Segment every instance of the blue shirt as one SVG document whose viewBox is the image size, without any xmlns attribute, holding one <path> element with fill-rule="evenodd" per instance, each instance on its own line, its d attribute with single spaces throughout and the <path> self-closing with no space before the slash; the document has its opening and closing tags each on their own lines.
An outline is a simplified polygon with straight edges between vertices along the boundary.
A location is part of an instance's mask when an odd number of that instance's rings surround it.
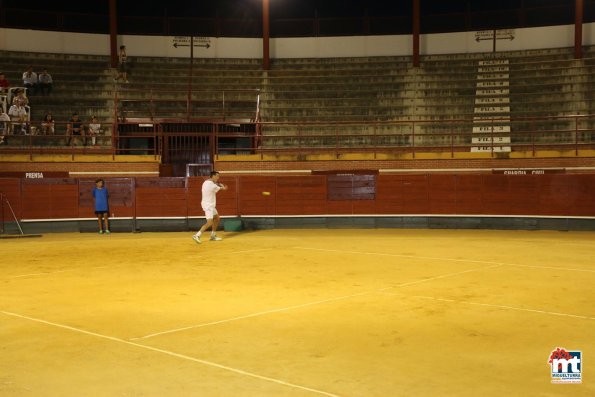
<svg viewBox="0 0 595 397">
<path fill-rule="evenodd" d="M 106 187 L 100 189 L 96 187 L 93 190 L 93 196 L 95 199 L 95 211 L 98 212 L 108 212 L 108 192 Z"/>
</svg>

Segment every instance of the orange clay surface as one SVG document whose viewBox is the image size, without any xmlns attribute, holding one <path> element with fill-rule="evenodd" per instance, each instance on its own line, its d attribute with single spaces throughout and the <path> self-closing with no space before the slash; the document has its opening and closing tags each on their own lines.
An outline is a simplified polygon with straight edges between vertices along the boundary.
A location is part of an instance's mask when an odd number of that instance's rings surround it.
<svg viewBox="0 0 595 397">
<path fill-rule="evenodd" d="M 118 397 L 131 396 L 220 397 L 366 396 L 595 396 L 595 232 L 448 230 L 323 230 L 274 230 L 219 234 L 224 241 L 195 244 L 190 233 L 47 234 L 40 238 L 0 240 L 0 396 Z M 551 385 L 548 356 L 557 347 L 583 351 L 583 383 L 579 385 Z"/>
</svg>

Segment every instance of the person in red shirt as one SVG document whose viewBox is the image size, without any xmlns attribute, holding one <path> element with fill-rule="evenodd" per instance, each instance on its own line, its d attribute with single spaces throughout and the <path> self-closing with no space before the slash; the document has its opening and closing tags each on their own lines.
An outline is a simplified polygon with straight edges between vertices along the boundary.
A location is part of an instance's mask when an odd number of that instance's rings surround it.
<svg viewBox="0 0 595 397">
<path fill-rule="evenodd" d="M 7 93 L 9 88 L 10 88 L 10 85 L 7 79 L 5 78 L 4 73 L 0 72 L 0 94 L 5 94 Z"/>
</svg>

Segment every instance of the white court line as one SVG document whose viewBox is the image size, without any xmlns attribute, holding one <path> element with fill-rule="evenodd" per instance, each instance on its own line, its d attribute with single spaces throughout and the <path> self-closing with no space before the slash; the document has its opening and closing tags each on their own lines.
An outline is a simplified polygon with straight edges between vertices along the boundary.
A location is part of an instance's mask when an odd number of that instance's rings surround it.
<svg viewBox="0 0 595 397">
<path fill-rule="evenodd" d="M 134 340 L 147 339 L 153 337 L 193 329 L 235 321 L 269 314 L 287 311 L 299 308 L 307 307 L 326 303 L 349 299 L 355 297 L 383 292 L 389 289 L 396 288 L 432 281 L 438 279 L 449 277 L 471 272 L 483 270 L 500 266 L 499 264 L 490 266 L 445 274 L 420 280 L 404 283 L 394 286 L 342 296 L 303 304 L 269 310 L 250 314 L 221 320 L 212 322 L 188 326 L 176 329 L 168 330 L 139 337 L 129 339 Z"/>
<path fill-rule="evenodd" d="M 84 269 L 85 268 L 75 268 L 73 269 L 68 269 L 60 270 L 49 272 L 31 273 L 12 276 L 7 277 L 7 279 L 11 279 L 27 277 L 31 276 L 48 275 L 73 271 Z M 99 266 L 95 267 L 91 267 L 90 269 L 99 269 L 108 268 L 108 266 Z"/>
<path fill-rule="evenodd" d="M 9 279 L 21 278 L 25 277 L 42 275 L 46 275 L 60 273 L 66 272 L 68 270 L 60 270 L 62 271 L 46 272 L 34 273 L 24 274 L 7 277 Z"/>
<path fill-rule="evenodd" d="M 424 279 L 408 282 L 389 287 L 384 288 L 378 291 L 384 292 L 389 289 L 395 288 L 399 288 L 407 286 L 413 285 L 444 278 L 450 277 L 467 273 L 474 272 L 480 270 L 485 270 L 500 267 L 503 265 L 491 265 L 493 266 L 488 266 L 476 269 L 470 269 L 453 273 L 450 273 L 442 275 Z"/>
<path fill-rule="evenodd" d="M 492 261 L 471 260 L 465 259 L 458 259 L 439 257 L 431 257 L 411 255 L 394 254 L 384 253 L 369 252 L 359 251 L 352 251 L 333 249 L 312 248 L 308 247 L 292 247 L 296 249 L 327 252 L 350 254 L 372 255 L 379 256 L 398 257 L 403 258 L 420 259 L 437 260 L 458 262 L 473 263 L 487 264 L 496 265 L 503 265 L 503 263 Z"/>
<path fill-rule="evenodd" d="M 62 273 L 81 269 L 83 268 L 78 268 L 74 269 L 68 269 L 50 272 L 45 272 L 24 274 L 6 277 L 8 278 L 6 279 L 25 278 L 23 277 L 36 276 L 49 275 L 58 273 Z M 266 251 L 272 250 L 272 248 L 267 248 L 263 249 L 257 249 L 247 250 L 228 252 L 218 252 L 209 254 L 210 256 L 219 255 L 231 255 L 247 253 L 253 252 Z M 110 268 L 110 266 L 96 266 L 89 269 L 99 269 Z M 118 265 L 121 266 L 126 266 L 124 265 Z"/>
<path fill-rule="evenodd" d="M 521 267 L 534 268 L 551 270 L 564 271 L 573 271 L 580 272 L 595 273 L 595 270 L 587 269 L 569 268 L 565 268 L 549 266 L 532 265 L 516 264 L 509 264 L 503 263 L 502 265 L 506 266 L 515 267 Z"/>
<path fill-rule="evenodd" d="M 322 395 L 333 397 L 338 397 L 338 395 L 284 381 L 234 368 L 212 362 L 181 354 L 166 350 L 140 344 L 118 338 L 76 328 L 69 326 L 10 312 L 0 311 L 3 314 L 44 324 L 104 339 L 164 354 L 166 355 L 191 361 L 243 375 L 297 389 L 303 390 Z"/>
<path fill-rule="evenodd" d="M 479 306 L 502 309 L 505 310 L 510 310 L 527 312 L 550 315 L 567 317 L 584 319 L 589 320 L 595 320 L 595 317 L 584 316 L 572 314 L 547 311 L 535 309 L 530 309 L 512 306 L 491 304 L 474 302 L 460 301 L 452 299 L 440 298 L 428 296 L 408 295 L 401 294 L 388 292 L 384 292 L 385 294 L 399 296 L 417 298 L 421 299 L 434 300 L 443 302 L 456 303 L 468 305 Z"/>
<path fill-rule="evenodd" d="M 271 248 L 263 248 L 261 249 L 254 249 L 237 251 L 225 252 L 220 252 L 210 253 L 209 256 L 218 255 L 231 255 L 247 253 L 259 252 L 264 251 L 269 251 L 273 249 Z"/>
<path fill-rule="evenodd" d="M 193 329 L 219 324 L 260 316 L 268 314 L 281 312 L 325 303 L 348 299 L 354 297 L 378 292 L 378 290 L 367 291 L 354 294 L 317 301 L 291 306 L 264 311 L 241 316 L 211 322 L 188 326 L 176 329 L 168 330 L 143 336 L 142 337 L 132 338 L 129 340 L 135 340 L 146 339 L 157 336 Z"/>
<path fill-rule="evenodd" d="M 292 247 L 296 249 L 329 252 L 351 254 L 372 255 L 379 256 L 398 257 L 402 258 L 435 260 L 457 262 L 471 263 L 490 264 L 502 266 L 519 267 L 524 267 L 545 269 L 563 271 L 571 271 L 595 273 L 595 270 L 588 269 L 568 268 L 553 267 L 549 266 L 529 265 L 489 261 L 466 259 L 459 259 L 440 257 L 431 257 L 410 255 L 394 254 L 369 252 L 357 251 L 351 251 L 331 249 L 327 249 L 303 247 Z"/>
</svg>

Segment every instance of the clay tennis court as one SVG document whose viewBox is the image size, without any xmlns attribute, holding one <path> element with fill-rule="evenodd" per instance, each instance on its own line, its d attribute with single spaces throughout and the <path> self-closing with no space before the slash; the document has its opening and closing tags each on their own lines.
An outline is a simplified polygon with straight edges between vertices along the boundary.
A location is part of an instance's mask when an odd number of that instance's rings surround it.
<svg viewBox="0 0 595 397">
<path fill-rule="evenodd" d="M 0 293 L 0 396 L 289 396 L 595 396 L 592 374 L 595 357 L 595 263 L 593 252 L 595 233 L 587 232 L 455 230 L 322 230 L 272 230 L 221 234 L 225 241 L 194 244 L 189 233 L 46 234 L 42 238 L 1 240 Z M 552 385 L 547 358 L 557 346 L 581 351 L 585 359 L 582 385 Z"/>
</svg>

